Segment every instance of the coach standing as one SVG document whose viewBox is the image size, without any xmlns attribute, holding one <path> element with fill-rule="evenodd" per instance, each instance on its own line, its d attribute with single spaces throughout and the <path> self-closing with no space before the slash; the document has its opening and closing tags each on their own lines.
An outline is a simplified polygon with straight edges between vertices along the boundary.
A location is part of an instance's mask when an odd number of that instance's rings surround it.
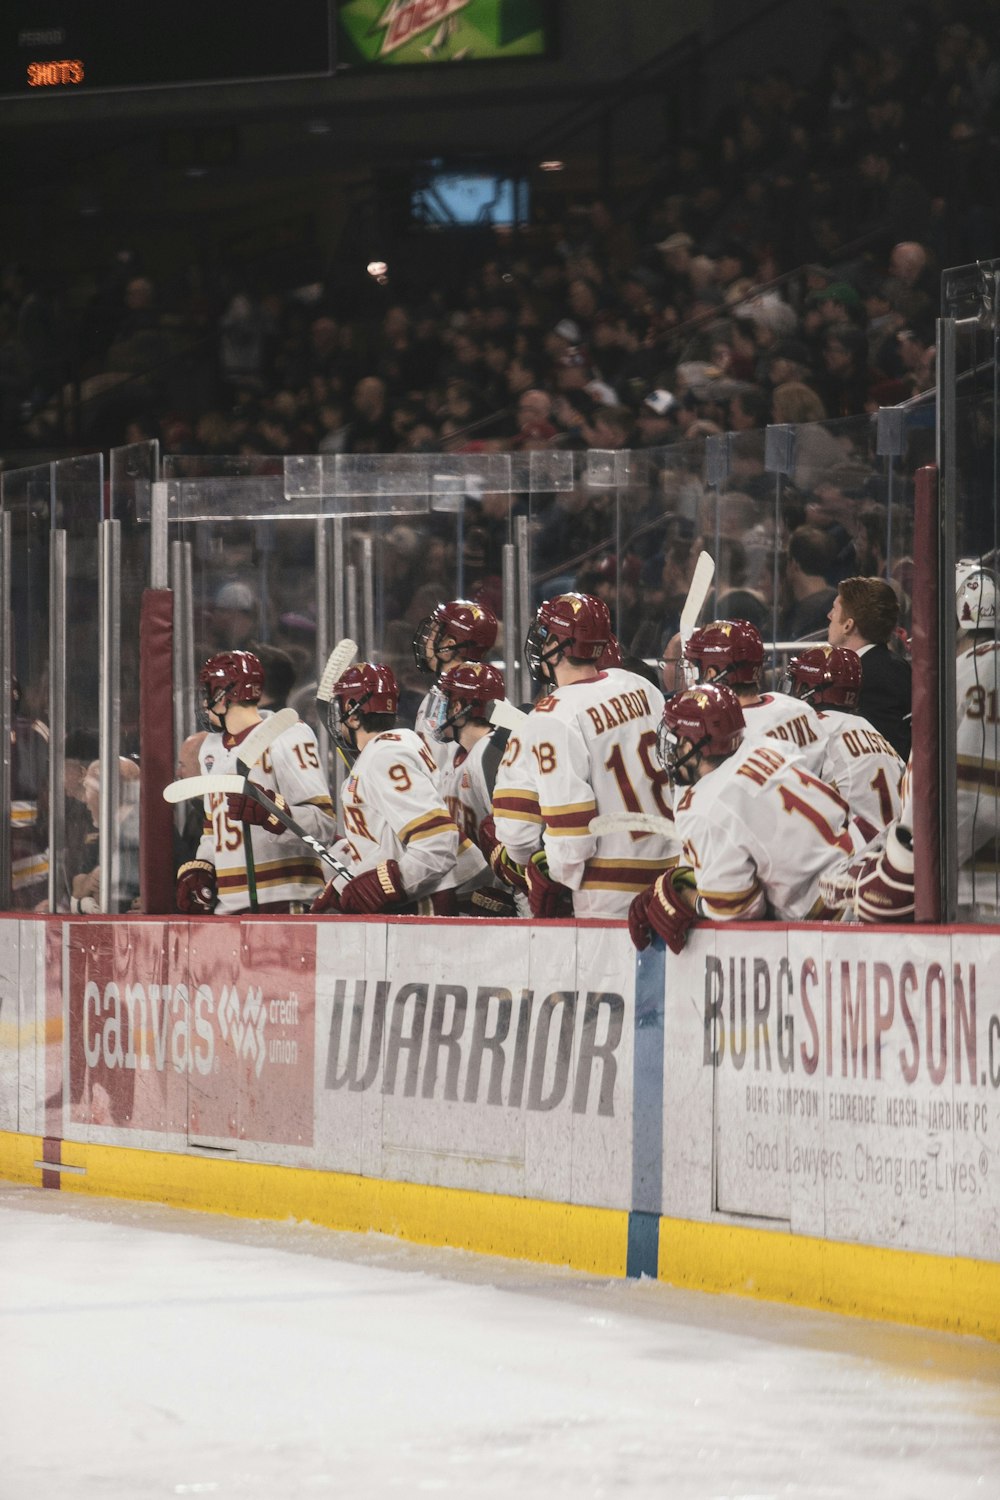
<svg viewBox="0 0 1000 1500">
<path fill-rule="evenodd" d="M 890 652 L 887 643 L 898 621 L 899 603 L 891 585 L 883 579 L 868 577 L 853 577 L 841 581 L 829 615 L 828 641 L 830 645 L 855 650 L 861 659 L 862 679 L 857 709 L 893 746 L 905 761 L 909 755 L 911 743 L 911 665 Z"/>
</svg>

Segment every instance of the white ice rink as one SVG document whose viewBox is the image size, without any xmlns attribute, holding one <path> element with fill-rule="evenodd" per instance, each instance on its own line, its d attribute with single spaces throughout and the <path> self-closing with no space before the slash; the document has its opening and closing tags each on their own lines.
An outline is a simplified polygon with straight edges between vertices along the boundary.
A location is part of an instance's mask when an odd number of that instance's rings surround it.
<svg viewBox="0 0 1000 1500">
<path fill-rule="evenodd" d="M 145 1500 L 149 1497 L 494 1496 L 509 1500 L 620 1495 L 668 1500 L 833 1500 L 960 1500 L 1000 1496 L 1000 1348 L 984 1343 L 636 1283 L 607 1282 L 563 1271 L 409 1247 L 378 1237 L 339 1235 L 305 1226 L 246 1223 L 0 1184 L 0 1500 Z"/>
</svg>

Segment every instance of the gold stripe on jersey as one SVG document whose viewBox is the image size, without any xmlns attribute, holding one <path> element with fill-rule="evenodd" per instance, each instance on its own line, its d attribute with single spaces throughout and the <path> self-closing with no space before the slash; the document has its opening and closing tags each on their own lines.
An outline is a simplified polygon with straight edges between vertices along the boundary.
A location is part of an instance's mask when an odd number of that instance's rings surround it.
<svg viewBox="0 0 1000 1500">
<path fill-rule="evenodd" d="M 540 812 L 537 795 L 529 789 L 507 789 L 494 792 L 493 803 L 494 818 L 500 817 L 512 820 L 541 824 L 543 820 Z"/>
<path fill-rule="evenodd" d="M 759 897 L 761 888 L 756 880 L 751 887 L 744 891 L 733 893 L 707 891 L 699 887 L 697 893 L 698 901 L 705 906 L 704 915 L 711 916 L 710 908 L 729 917 L 737 916 L 755 904 Z"/>
<path fill-rule="evenodd" d="M 283 884 L 323 884 L 323 877 L 319 860 L 305 858 L 265 862 L 254 867 L 257 887 L 271 887 Z M 221 891 L 247 890 L 246 868 L 240 867 L 232 870 L 217 871 L 217 888 Z"/>
<path fill-rule="evenodd" d="M 36 802 L 15 801 L 11 803 L 10 814 L 11 824 L 19 826 L 33 826 L 38 820 L 38 807 Z"/>
<path fill-rule="evenodd" d="M 291 805 L 308 806 L 316 807 L 319 811 L 334 817 L 334 808 L 333 803 L 330 797 L 318 796 L 314 798 L 308 799 L 300 803 Z"/>
<path fill-rule="evenodd" d="M 592 799 L 582 803 L 547 807 L 543 805 L 540 810 L 548 830 L 556 833 L 562 837 L 578 837 L 589 836 L 589 823 L 597 813 L 596 801 Z"/>
<path fill-rule="evenodd" d="M 11 881 L 13 889 L 18 889 L 35 883 L 48 876 L 49 864 L 47 851 L 37 855 L 27 856 L 12 861 L 11 874 Z"/>
<path fill-rule="evenodd" d="M 960 786 L 973 787 L 980 791 L 996 797 L 1000 794 L 1000 762 L 988 759 L 979 759 L 971 756 L 957 755 L 957 778 Z"/>
<path fill-rule="evenodd" d="M 645 889 L 657 875 L 677 864 L 677 858 L 649 860 L 634 860 L 606 858 L 587 860 L 580 890 L 607 890 L 640 892 Z"/>
<path fill-rule="evenodd" d="M 420 815 L 402 828 L 397 835 L 400 843 L 405 847 L 412 842 L 418 842 L 433 837 L 441 832 L 454 830 L 457 836 L 458 830 L 452 818 L 444 808 L 436 808 L 432 812 Z"/>
</svg>

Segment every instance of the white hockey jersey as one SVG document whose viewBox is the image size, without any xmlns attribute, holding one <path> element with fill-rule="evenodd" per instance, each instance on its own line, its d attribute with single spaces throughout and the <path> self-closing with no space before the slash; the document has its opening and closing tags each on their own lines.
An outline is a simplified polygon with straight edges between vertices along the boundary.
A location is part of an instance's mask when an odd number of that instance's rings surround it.
<svg viewBox="0 0 1000 1500">
<path fill-rule="evenodd" d="M 259 786 L 283 796 L 293 816 L 305 831 L 330 846 L 336 837 L 335 811 L 321 766 L 316 735 L 301 719 L 277 738 L 250 772 L 250 779 Z M 308 905 L 323 888 L 326 878 L 321 861 L 289 831 L 276 834 L 253 824 L 250 829 L 257 896 L 260 904 L 289 901 Z M 196 856 L 215 865 L 219 914 L 231 914 L 251 909 L 242 824 L 228 815 L 226 794 L 207 794 L 203 830 Z M 208 733 L 198 752 L 203 774 L 237 774 L 240 745 L 250 732 L 250 728 L 235 738 L 218 732 Z"/>
<path fill-rule="evenodd" d="M 433 687 L 425 694 L 416 711 L 414 723 L 414 730 L 422 741 L 437 770 L 442 770 L 451 755 L 451 745 L 436 739 L 428 725 L 428 709 L 434 691 Z"/>
<path fill-rule="evenodd" d="M 849 807 L 836 791 L 811 774 L 801 754 L 769 741 L 744 741 L 736 752 L 677 798 L 674 818 L 686 861 L 696 874 L 699 915 L 715 920 L 755 919 L 768 915 L 785 920 L 802 920 L 830 915 L 817 891 L 820 874 L 864 844 L 849 832 Z"/>
<path fill-rule="evenodd" d="M 446 806 L 454 820 L 462 838 L 478 849 L 480 824 L 492 814 L 492 792 L 484 766 L 484 758 L 491 746 L 492 734 L 481 737 L 468 751 L 455 744 L 442 746 L 448 753 L 448 757 L 437 773 L 436 780 Z M 530 916 L 527 899 L 514 892 L 514 900 L 520 915 Z M 509 894 L 508 888 L 490 872 L 489 879 L 483 882 L 484 887 L 492 887 Z"/>
<path fill-rule="evenodd" d="M 1000 908 L 1000 648 L 991 637 L 985 640 L 973 637 L 957 657 L 956 670 L 957 703 L 957 844 L 959 871 L 958 899 L 962 908 L 973 905 L 994 910 Z"/>
<path fill-rule="evenodd" d="M 673 862 L 679 851 L 669 834 L 621 832 L 595 836 L 588 825 L 597 814 L 634 811 L 672 819 L 668 778 L 656 759 L 655 742 L 664 700 L 658 689 L 640 676 L 616 669 L 592 679 L 559 687 L 529 714 L 524 735 L 512 734 L 497 778 L 493 806 L 497 835 L 513 860 L 524 865 L 538 848 L 544 847 L 551 877 L 573 891 L 574 916 L 624 919 L 635 894 Z"/>
<path fill-rule="evenodd" d="M 415 731 L 402 729 L 381 732 L 366 743 L 342 788 L 341 807 L 352 874 L 361 874 L 389 858 L 397 861 L 407 897 L 415 900 L 434 892 L 477 883 L 487 873 L 486 861 L 470 839 L 461 834 L 433 779 L 436 770 L 433 759 Z"/>
<path fill-rule="evenodd" d="M 764 736 L 780 740 L 791 750 L 797 750 L 803 757 L 809 770 L 818 776 L 823 761 L 824 737 L 819 726 L 817 711 L 807 702 L 780 692 L 762 693 L 759 703 L 751 705 L 741 700 L 746 727 L 745 738 L 758 741 Z"/>
<path fill-rule="evenodd" d="M 830 708 L 818 712 L 819 723 L 824 736 L 824 756 L 819 775 L 821 779 L 836 790 L 848 805 L 866 840 L 871 839 L 900 815 L 900 783 L 906 765 L 892 745 L 865 719 L 859 715 Z"/>
</svg>

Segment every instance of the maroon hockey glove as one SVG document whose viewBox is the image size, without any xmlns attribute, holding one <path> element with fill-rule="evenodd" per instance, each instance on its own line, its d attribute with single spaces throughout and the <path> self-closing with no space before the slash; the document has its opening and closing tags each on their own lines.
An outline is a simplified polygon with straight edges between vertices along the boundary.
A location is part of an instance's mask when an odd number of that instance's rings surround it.
<svg viewBox="0 0 1000 1500">
<path fill-rule="evenodd" d="M 338 892 L 332 879 L 314 900 L 310 908 L 310 913 L 316 915 L 332 913 L 339 913 L 341 909 Z"/>
<path fill-rule="evenodd" d="M 175 893 L 175 900 L 178 911 L 187 914 L 209 914 L 213 912 L 217 897 L 216 873 L 214 867 L 206 861 L 194 860 L 181 865 L 177 873 Z"/>
<path fill-rule="evenodd" d="M 828 906 L 835 912 L 850 912 L 863 923 L 912 921 L 914 910 L 914 866 L 911 830 L 896 822 L 887 829 L 883 847 L 867 850 L 823 873 L 819 882 L 820 893 Z"/>
<path fill-rule="evenodd" d="M 372 914 L 403 902 L 406 898 L 398 863 L 390 859 L 352 879 L 340 892 L 340 911 L 350 914 Z"/>
<path fill-rule="evenodd" d="M 261 827 L 271 834 L 281 834 L 287 831 L 285 825 L 264 806 L 253 797 L 232 793 L 227 795 L 227 814 L 231 820 Z M 287 813 L 288 805 L 283 797 L 265 788 L 260 788 L 262 794 Z"/>
<path fill-rule="evenodd" d="M 647 910 L 648 903 L 653 893 L 652 885 L 636 895 L 630 905 L 628 915 L 628 923 L 631 940 L 638 951 L 642 951 L 647 948 L 651 940 L 652 932 Z"/>
<path fill-rule="evenodd" d="M 525 869 L 510 858 L 506 849 L 497 839 L 493 817 L 482 820 L 479 829 L 479 845 L 496 878 L 510 888 L 527 895 L 528 887 Z"/>
<path fill-rule="evenodd" d="M 688 931 L 695 921 L 694 906 L 684 897 L 697 889 L 693 871 L 686 867 L 675 867 L 657 878 L 650 890 L 646 908 L 646 916 L 651 927 L 675 954 L 680 954 L 684 947 Z"/>
<path fill-rule="evenodd" d="M 567 918 L 573 915 L 571 893 L 566 887 L 550 878 L 545 851 L 537 851 L 525 869 L 529 903 L 532 915 L 538 918 Z"/>
</svg>

